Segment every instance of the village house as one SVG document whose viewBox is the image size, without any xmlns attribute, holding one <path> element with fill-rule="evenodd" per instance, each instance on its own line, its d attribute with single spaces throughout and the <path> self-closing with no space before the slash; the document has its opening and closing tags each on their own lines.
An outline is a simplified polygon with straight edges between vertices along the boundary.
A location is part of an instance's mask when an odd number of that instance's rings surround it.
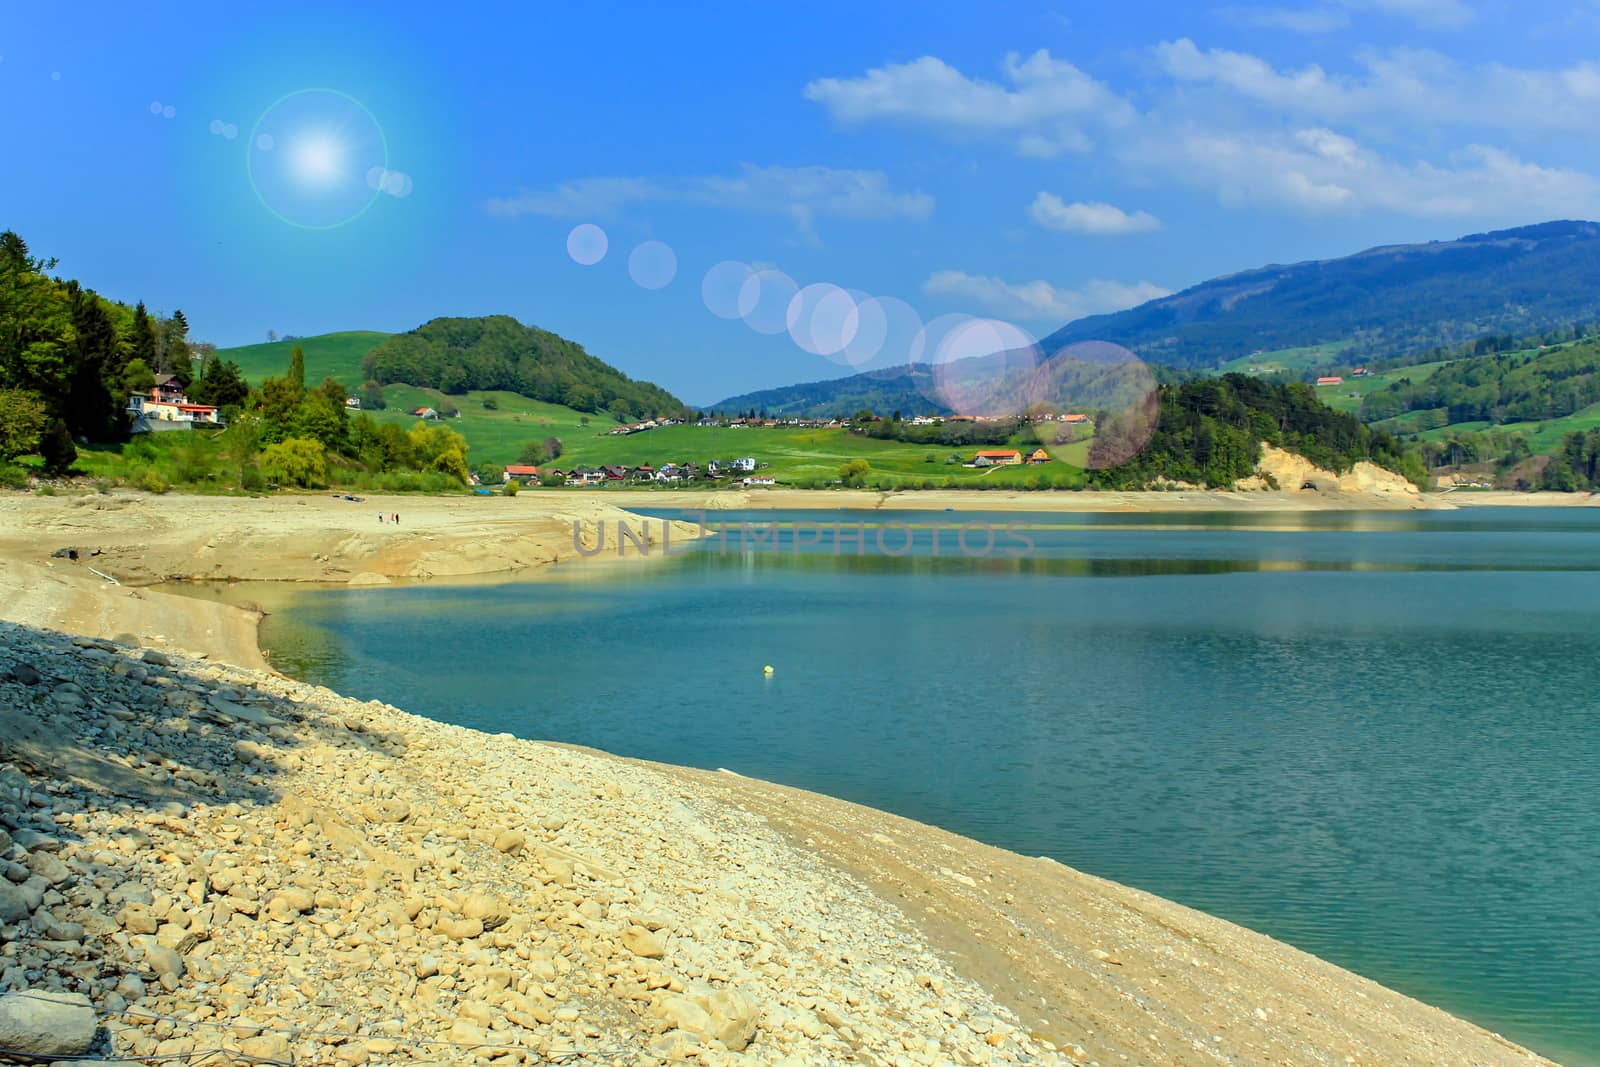
<svg viewBox="0 0 1600 1067">
<path fill-rule="evenodd" d="M 426 420 L 438 419 L 439 415 L 435 408 L 429 407 L 421 407 L 411 412 L 415 417 Z"/>
<path fill-rule="evenodd" d="M 1050 462 L 1051 458 L 1049 454 L 1044 448 L 1040 447 L 1035 449 L 1026 456 L 1026 462 L 1030 465 L 1040 465 Z"/>
<path fill-rule="evenodd" d="M 220 426 L 218 410 L 215 406 L 190 403 L 174 376 L 169 374 L 158 377 L 148 395 L 130 395 L 127 412 L 134 417 L 130 432 L 136 433 L 188 429 L 196 425 Z"/>
<path fill-rule="evenodd" d="M 537 479 L 544 473 L 540 467 L 531 465 L 506 465 L 503 482 L 509 482 L 514 479 Z"/>
<path fill-rule="evenodd" d="M 1336 386 L 1344 383 L 1344 379 L 1340 376 L 1323 376 L 1317 378 L 1316 383 L 1317 387 Z"/>
<path fill-rule="evenodd" d="M 353 410 L 361 410 L 362 405 L 361 400 L 358 396 L 351 395 L 346 397 L 345 402 L 345 408 Z"/>
<path fill-rule="evenodd" d="M 1015 449 L 998 450 L 992 449 L 978 451 L 969 465 L 976 467 L 985 467 L 1015 465 L 1020 465 L 1024 462 L 1021 452 Z"/>
</svg>

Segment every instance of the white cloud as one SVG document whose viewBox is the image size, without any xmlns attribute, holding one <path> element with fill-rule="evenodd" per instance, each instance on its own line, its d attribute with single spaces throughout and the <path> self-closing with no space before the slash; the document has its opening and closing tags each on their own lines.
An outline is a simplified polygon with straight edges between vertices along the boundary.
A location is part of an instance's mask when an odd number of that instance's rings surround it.
<svg viewBox="0 0 1600 1067">
<path fill-rule="evenodd" d="M 1408 19 L 1420 25 L 1437 28 L 1457 28 L 1471 22 L 1475 16 L 1474 10 L 1462 0 L 1345 0 L 1346 5 L 1352 8 L 1376 11 L 1380 13 Z"/>
<path fill-rule="evenodd" d="M 1212 87 L 1232 94 L 1277 115 L 1296 115 L 1324 122 L 1361 122 L 1389 127 L 1404 120 L 1498 129 L 1519 136 L 1531 130 L 1600 131 L 1600 63 L 1587 61 L 1559 69 L 1532 69 L 1493 64 L 1468 67 L 1433 51 L 1406 49 L 1365 53 L 1357 57 L 1362 70 L 1356 75 L 1331 74 L 1316 63 L 1296 70 L 1279 69 L 1259 56 L 1225 49 L 1201 49 L 1187 37 L 1157 45 L 1154 52 L 1160 69 L 1181 84 Z"/>
<path fill-rule="evenodd" d="M 529 214 L 565 218 L 611 215 L 631 203 L 675 202 L 789 216 L 806 236 L 814 238 L 812 223 L 819 217 L 874 220 L 926 218 L 933 210 L 934 198 L 923 192 L 900 192 L 891 188 L 887 175 L 880 171 L 838 169 L 822 166 L 786 167 L 745 165 L 732 175 L 664 179 L 600 177 L 571 180 L 546 190 L 525 190 L 513 196 L 491 199 L 487 206 L 490 213 L 511 217 Z"/>
<path fill-rule="evenodd" d="M 1071 64 L 1040 50 L 1025 58 L 1016 52 L 1006 56 L 1002 68 L 1006 84 L 970 77 L 935 56 L 925 56 L 907 63 L 885 65 L 853 78 L 821 78 L 805 86 L 804 97 L 825 107 L 837 121 L 851 124 L 884 121 L 926 125 L 969 135 L 1005 135 L 1014 137 L 1018 152 L 1036 158 L 1053 158 L 1068 152 L 1084 152 L 1093 146 L 1088 130 L 1132 122 L 1136 113 L 1128 103 L 1097 80 Z"/>
<path fill-rule="evenodd" d="M 1222 15 L 1237 24 L 1311 34 L 1332 32 L 1350 26 L 1350 11 L 1369 12 L 1402 18 L 1429 28 L 1454 29 L 1470 23 L 1476 15 L 1473 9 L 1462 0 L 1332 0 L 1324 5 L 1303 7 L 1231 7 L 1223 9 Z"/>
<path fill-rule="evenodd" d="M 1351 21 L 1344 10 L 1327 7 L 1295 8 L 1265 7 L 1230 7 L 1222 10 L 1222 15 L 1236 25 L 1284 30 L 1304 34 L 1330 33 L 1347 27 Z"/>
<path fill-rule="evenodd" d="M 1501 149 L 1484 145 L 1469 145 L 1451 154 L 1445 163 L 1401 162 L 1384 156 L 1339 133 L 1317 126 L 1280 134 L 1191 129 L 1154 134 L 1124 149 L 1127 164 L 1208 189 L 1229 205 L 1286 208 L 1316 214 L 1349 214 L 1378 211 L 1423 217 L 1477 219 L 1523 219 L 1534 205 L 1540 217 L 1591 216 L 1600 211 L 1600 182 L 1587 173 L 1526 162 Z"/>
<path fill-rule="evenodd" d="M 1075 289 L 1058 287 L 1044 280 L 1015 283 L 993 276 L 972 274 L 955 270 L 937 271 L 924 281 L 922 291 L 928 296 L 961 301 L 995 315 L 1018 320 L 1045 321 L 1059 325 L 1090 315 L 1120 310 L 1168 295 L 1170 291 L 1146 281 L 1131 284 L 1104 280 L 1092 280 Z"/>
<path fill-rule="evenodd" d="M 1028 216 L 1040 226 L 1059 231 L 1098 235 L 1114 235 L 1147 232 L 1160 229 L 1161 221 L 1153 215 L 1144 211 L 1127 212 L 1111 204 L 1100 202 L 1082 202 L 1066 203 L 1057 195 L 1040 191 L 1028 209 Z"/>
</svg>

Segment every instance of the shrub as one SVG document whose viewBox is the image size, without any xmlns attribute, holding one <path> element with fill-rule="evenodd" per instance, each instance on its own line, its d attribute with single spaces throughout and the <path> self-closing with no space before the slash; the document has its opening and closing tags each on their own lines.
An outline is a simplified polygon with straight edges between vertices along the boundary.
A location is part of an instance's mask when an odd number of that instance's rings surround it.
<svg viewBox="0 0 1600 1067">
<path fill-rule="evenodd" d="M 517 496 L 519 489 L 519 484 L 514 478 L 506 482 L 503 491 L 503 495 L 513 497 Z"/>
<path fill-rule="evenodd" d="M 325 485 L 327 480 L 327 465 L 325 448 L 321 441 L 304 438 L 289 438 L 263 449 L 260 458 L 261 471 L 269 481 L 309 488 Z"/>
<path fill-rule="evenodd" d="M 169 491 L 169 485 L 153 467 L 144 467 L 134 479 L 133 483 L 135 487 L 144 491 L 155 494 L 163 494 Z"/>
<path fill-rule="evenodd" d="M 0 488 L 11 489 L 25 489 L 28 484 L 28 475 L 24 469 L 16 465 L 0 463 Z"/>
</svg>

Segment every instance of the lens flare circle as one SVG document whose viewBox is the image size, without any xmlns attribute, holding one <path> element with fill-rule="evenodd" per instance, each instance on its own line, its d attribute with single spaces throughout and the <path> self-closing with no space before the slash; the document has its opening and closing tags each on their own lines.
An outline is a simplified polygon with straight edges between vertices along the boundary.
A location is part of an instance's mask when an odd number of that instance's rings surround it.
<svg viewBox="0 0 1600 1067">
<path fill-rule="evenodd" d="M 1127 463 L 1148 445 L 1155 432 L 1160 414 L 1159 384 L 1149 366 L 1130 350 L 1113 342 L 1086 341 L 1061 348 L 1039 362 L 1030 387 L 1034 434 L 1054 459 L 1085 469 L 1107 469 Z"/>
<path fill-rule="evenodd" d="M 369 177 L 375 168 L 388 173 L 389 155 L 385 134 L 374 116 L 361 102 L 337 89 L 315 88 L 295 91 L 278 99 L 262 113 L 251 130 L 246 164 L 251 187 L 264 207 L 281 221 L 300 228 L 322 230 L 342 227 L 362 216 L 386 190 L 374 187 Z"/>
<path fill-rule="evenodd" d="M 813 354 L 831 357 L 844 349 L 854 337 L 859 327 L 859 316 L 854 299 L 844 289 L 829 283 L 813 283 L 801 289 L 791 298 L 785 313 L 786 328 L 792 340 L 802 349 Z"/>
<path fill-rule="evenodd" d="M 703 277 L 701 288 L 702 300 L 707 310 L 718 317 L 727 320 L 741 319 L 740 297 L 745 284 L 755 273 L 752 267 L 740 261 L 726 260 L 711 267 Z"/>
<path fill-rule="evenodd" d="M 649 290 L 659 290 L 671 283 L 677 272 L 677 259 L 675 253 L 669 245 L 659 240 L 647 240 L 637 245 L 630 254 L 628 262 L 629 273 L 634 282 L 642 288 Z"/>
<path fill-rule="evenodd" d="M 569 232 L 566 242 L 567 253 L 575 263 L 585 266 L 591 266 L 600 262 L 608 252 L 609 242 L 606 232 L 598 225 L 591 223 L 580 223 Z"/>
<path fill-rule="evenodd" d="M 988 419 L 1005 419 L 1023 416 L 1032 402 L 1030 388 L 1038 362 L 1037 342 L 1029 332 L 1004 320 L 989 318 L 969 318 L 952 326 L 940 339 L 931 361 L 932 388 L 939 401 L 953 413 Z"/>
<path fill-rule="evenodd" d="M 741 286 L 737 305 L 741 318 L 750 329 L 763 335 L 779 335 L 788 330 L 787 318 L 789 305 L 799 290 L 793 279 L 775 268 L 753 272 Z"/>
</svg>

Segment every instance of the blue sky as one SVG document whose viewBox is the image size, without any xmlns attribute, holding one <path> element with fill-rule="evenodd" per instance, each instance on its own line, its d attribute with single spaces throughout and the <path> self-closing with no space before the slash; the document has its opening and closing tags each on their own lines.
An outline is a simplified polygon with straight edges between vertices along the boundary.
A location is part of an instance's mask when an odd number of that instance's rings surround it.
<svg viewBox="0 0 1600 1067">
<path fill-rule="evenodd" d="M 578 340 L 599 356 L 696 402 L 904 359 L 907 337 L 832 351 L 871 316 L 821 320 L 876 296 L 903 300 L 923 323 L 955 312 L 997 318 L 1035 335 L 1233 270 L 1563 217 L 1600 216 L 1600 1 L 1513 5 L 1509 0 L 1284 0 L 1280 3 L 1009 4 L 1004 12 L 953 4 L 424 5 L 395 1 L 346 14 L 294 3 L 243 17 L 201 4 L 81 5 L 69 19 L 47 5 L 7 5 L 0 17 L 0 222 L 107 296 L 185 312 L 197 338 L 230 344 L 339 329 L 404 330 L 434 316 L 505 312 Z M 763 274 L 745 292 L 780 309 L 775 334 L 708 311 L 700 283 L 710 267 L 731 259 Z M 844 288 L 854 303 L 811 299 L 819 318 L 782 333 L 783 280 Z M 630 277 L 630 252 L 652 240 L 670 248 L 676 274 L 652 289 Z M 584 223 L 606 232 L 607 254 L 592 266 L 574 262 L 567 236 Z M 652 287 L 665 279 L 660 247 L 649 246 L 638 274 Z"/>
</svg>

